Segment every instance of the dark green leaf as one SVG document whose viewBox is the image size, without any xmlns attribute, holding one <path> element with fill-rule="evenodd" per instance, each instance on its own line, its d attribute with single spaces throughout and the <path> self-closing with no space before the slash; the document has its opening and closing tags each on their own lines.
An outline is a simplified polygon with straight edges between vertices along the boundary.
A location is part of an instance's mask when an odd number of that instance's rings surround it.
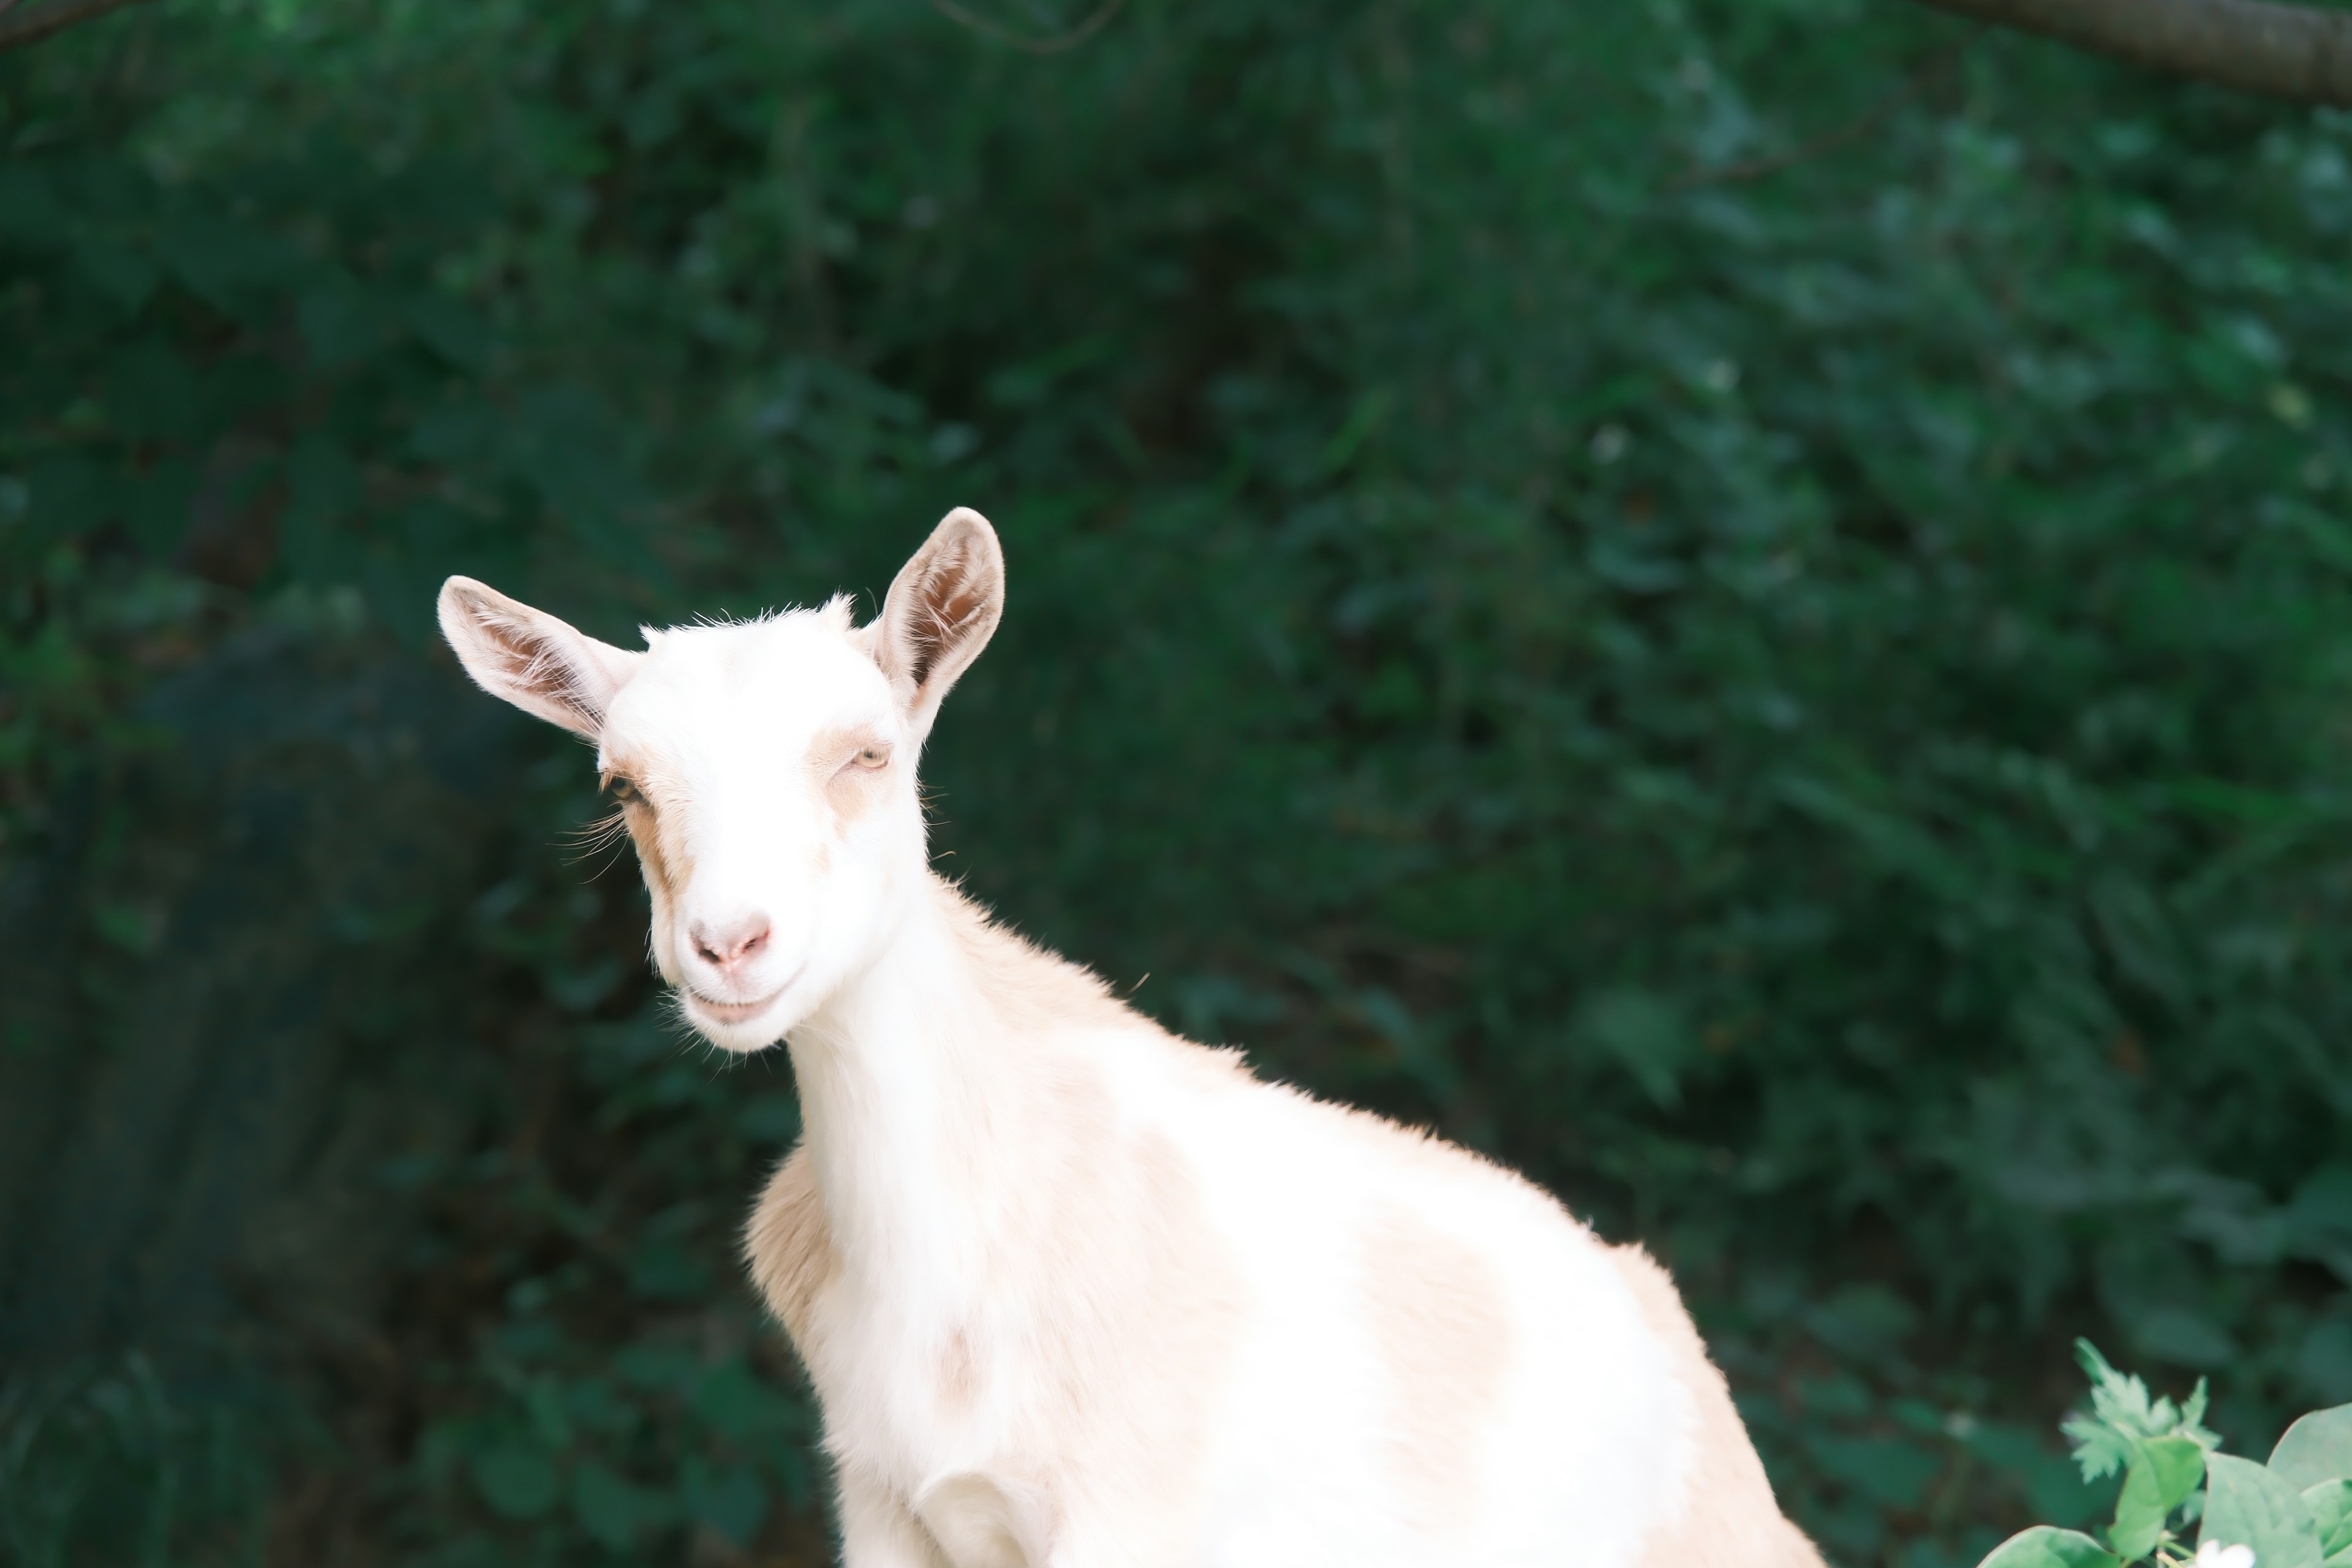
<svg viewBox="0 0 2352 1568">
<path fill-rule="evenodd" d="M 1657 1105 L 1671 1106 L 1680 1101 L 1680 1076 L 1691 1059 L 1694 1045 L 1681 1013 L 1669 999 L 1646 990 L 1628 987 L 1610 990 L 1586 1003 L 1578 1018 L 1577 1032 L 1614 1059 Z"/>
<path fill-rule="evenodd" d="M 739 1545 L 748 1545 L 758 1531 L 770 1506 L 767 1491 L 751 1470 L 740 1468 L 724 1468 L 714 1470 L 698 1465 L 688 1466 L 681 1480 L 692 1516 Z"/>
<path fill-rule="evenodd" d="M 625 1552 L 636 1545 L 643 1536 L 671 1522 L 677 1515 L 677 1505 L 667 1494 L 634 1484 L 605 1465 L 593 1459 L 578 1462 L 572 1468 L 570 1500 L 573 1513 L 588 1534 L 610 1551 Z"/>
<path fill-rule="evenodd" d="M 484 1501 L 499 1513 L 511 1519 L 537 1518 L 555 1504 L 560 1491 L 559 1471 L 546 1450 L 519 1438 L 511 1438 L 473 1455 L 470 1466 L 476 1487 Z"/>
</svg>

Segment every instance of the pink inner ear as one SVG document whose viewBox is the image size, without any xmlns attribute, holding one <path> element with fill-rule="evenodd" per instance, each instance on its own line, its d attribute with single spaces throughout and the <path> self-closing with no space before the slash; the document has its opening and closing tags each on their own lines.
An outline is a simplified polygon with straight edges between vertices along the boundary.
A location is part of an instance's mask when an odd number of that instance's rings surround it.
<svg viewBox="0 0 2352 1568">
<path fill-rule="evenodd" d="M 985 613 L 988 596 L 974 568 L 971 552 L 957 545 L 925 576 L 918 591 L 917 613 L 908 627 L 911 677 L 919 689 L 927 682 L 943 657 Z"/>
<path fill-rule="evenodd" d="M 477 620 L 498 651 L 508 677 L 517 687 L 564 708 L 592 726 L 602 717 L 582 690 L 578 670 L 555 638 L 487 608 L 477 612 Z"/>
</svg>

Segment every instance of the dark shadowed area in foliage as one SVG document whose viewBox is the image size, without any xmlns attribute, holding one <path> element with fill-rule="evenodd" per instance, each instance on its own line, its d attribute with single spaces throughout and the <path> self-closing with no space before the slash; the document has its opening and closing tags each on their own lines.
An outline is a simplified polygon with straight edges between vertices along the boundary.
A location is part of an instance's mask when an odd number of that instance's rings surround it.
<svg viewBox="0 0 2352 1568">
<path fill-rule="evenodd" d="M 1643 1237 L 1677 1269 L 1794 1512 L 1843 1564 L 1963 1565 L 2017 1524 L 2093 1512 L 2057 1442 L 2077 1332 L 2177 1383 L 2216 1373 L 2215 1427 L 2256 1456 L 2291 1412 L 2352 1394 L 2352 117 L 2234 98 L 1912 9 L 1832 0 L 1437 6 L 1135 0 L 1079 48 L 1033 58 L 914 4 L 175 0 L 0 58 L 0 1538 L 12 1563 L 818 1563 L 831 1552 L 812 1410 L 732 1257 L 740 1217 L 797 1125 L 782 1057 L 722 1063 L 681 1037 L 647 970 L 635 867 L 568 844 L 600 811 L 583 750 L 465 687 L 431 628 L 433 588 L 465 571 L 626 645 L 634 626 L 878 590 L 949 505 L 988 512 L 1011 563 L 1005 629 L 948 706 L 926 766 L 946 868 L 1176 1026 L 1521 1164 L 1612 1237 Z M 1086 17 L 1013 5 L 992 18 L 1040 37 Z"/>
</svg>

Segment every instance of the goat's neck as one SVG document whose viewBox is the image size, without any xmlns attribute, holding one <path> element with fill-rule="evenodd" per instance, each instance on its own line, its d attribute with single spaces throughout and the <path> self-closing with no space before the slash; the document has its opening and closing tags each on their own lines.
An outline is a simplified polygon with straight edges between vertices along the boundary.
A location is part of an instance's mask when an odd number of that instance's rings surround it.
<svg viewBox="0 0 2352 1568">
<path fill-rule="evenodd" d="M 837 1256 L 846 1270 L 888 1283 L 903 1300 L 940 1291 L 959 1295 L 978 1279 L 1000 1216 L 1013 1207 L 1035 1097 L 1024 1055 L 1034 1045 L 1006 1026 L 987 983 L 955 929 L 951 898 L 926 877 L 878 954 L 790 1037 L 804 1127 Z"/>
</svg>

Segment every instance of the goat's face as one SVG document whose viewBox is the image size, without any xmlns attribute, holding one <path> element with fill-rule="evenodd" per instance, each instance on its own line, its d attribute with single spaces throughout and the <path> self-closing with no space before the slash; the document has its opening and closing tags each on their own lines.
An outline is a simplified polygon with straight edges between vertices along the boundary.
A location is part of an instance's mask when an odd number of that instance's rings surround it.
<svg viewBox="0 0 2352 1568">
<path fill-rule="evenodd" d="M 635 845 L 652 900 L 651 954 L 693 1025 L 718 1046 L 744 1052 L 770 1046 L 813 1012 L 874 954 L 927 864 L 915 763 L 943 695 L 988 640 L 1002 610 L 1003 564 L 994 532 L 976 512 L 951 512 L 894 582 L 879 620 L 856 629 L 845 600 L 748 623 L 647 631 L 646 652 L 615 649 L 470 580 L 452 577 L 440 595 L 440 624 L 467 670 L 487 690 L 595 741 L 597 767 Z"/>
<path fill-rule="evenodd" d="M 634 838 L 652 900 L 652 956 L 692 1022 L 719 1045 L 750 1050 L 774 1042 L 869 952 L 878 925 L 909 868 L 922 867 L 922 826 L 912 777 L 918 744 L 881 669 L 856 641 L 840 602 L 835 606 L 739 626 L 681 628 L 661 635 L 611 703 L 600 732 L 597 763 Z"/>
</svg>

